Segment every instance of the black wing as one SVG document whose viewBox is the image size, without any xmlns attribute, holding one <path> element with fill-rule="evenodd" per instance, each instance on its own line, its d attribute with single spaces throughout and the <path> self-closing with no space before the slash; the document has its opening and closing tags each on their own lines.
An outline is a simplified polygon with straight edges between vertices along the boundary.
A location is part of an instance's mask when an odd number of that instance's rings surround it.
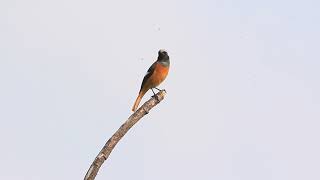
<svg viewBox="0 0 320 180">
<path fill-rule="evenodd" d="M 154 62 L 149 68 L 145 76 L 144 75 L 143 81 L 141 85 L 140 91 L 141 91 L 143 86 L 145 85 L 146 81 L 150 78 L 154 71 L 156 64 L 156 62 Z"/>
</svg>

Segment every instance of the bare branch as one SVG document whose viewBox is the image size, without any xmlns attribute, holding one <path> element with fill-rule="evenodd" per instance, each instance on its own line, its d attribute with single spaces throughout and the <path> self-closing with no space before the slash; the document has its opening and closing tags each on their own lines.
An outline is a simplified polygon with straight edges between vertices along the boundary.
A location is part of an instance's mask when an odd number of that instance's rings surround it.
<svg viewBox="0 0 320 180">
<path fill-rule="evenodd" d="M 94 180 L 101 166 L 108 157 L 116 145 L 120 140 L 128 131 L 131 127 L 135 124 L 145 115 L 149 113 L 149 111 L 161 101 L 163 100 L 166 93 L 164 89 L 156 94 L 156 97 L 153 97 L 142 105 L 138 110 L 131 115 L 128 119 L 112 136 L 106 143 L 95 159 L 92 163 L 85 176 L 84 180 Z"/>
</svg>

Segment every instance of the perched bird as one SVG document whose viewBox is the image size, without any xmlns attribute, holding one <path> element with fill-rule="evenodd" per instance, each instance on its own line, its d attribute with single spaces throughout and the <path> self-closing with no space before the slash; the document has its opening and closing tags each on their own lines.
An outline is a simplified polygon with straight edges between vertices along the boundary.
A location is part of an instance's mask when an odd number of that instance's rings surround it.
<svg viewBox="0 0 320 180">
<path fill-rule="evenodd" d="M 151 89 L 154 94 L 153 88 L 160 89 L 156 88 L 161 82 L 163 82 L 167 75 L 169 70 L 170 63 L 168 54 L 165 50 L 161 49 L 158 53 L 158 59 L 151 66 L 148 70 L 142 82 L 140 90 L 137 98 L 132 109 L 132 111 L 136 111 L 137 108 L 142 98 L 149 89 Z"/>
</svg>

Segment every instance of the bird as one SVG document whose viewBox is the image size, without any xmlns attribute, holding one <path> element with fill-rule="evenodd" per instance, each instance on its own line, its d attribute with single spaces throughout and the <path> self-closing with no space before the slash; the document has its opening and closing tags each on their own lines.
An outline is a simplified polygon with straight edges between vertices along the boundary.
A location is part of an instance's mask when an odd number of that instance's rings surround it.
<svg viewBox="0 0 320 180">
<path fill-rule="evenodd" d="M 150 88 L 155 96 L 153 89 L 154 88 L 160 91 L 161 90 L 156 87 L 159 85 L 165 80 L 167 76 L 169 71 L 170 63 L 169 57 L 167 51 L 161 48 L 158 52 L 158 57 L 156 61 L 151 65 L 143 79 L 138 96 L 136 99 L 132 108 L 132 111 L 135 112 L 142 98 Z"/>
</svg>

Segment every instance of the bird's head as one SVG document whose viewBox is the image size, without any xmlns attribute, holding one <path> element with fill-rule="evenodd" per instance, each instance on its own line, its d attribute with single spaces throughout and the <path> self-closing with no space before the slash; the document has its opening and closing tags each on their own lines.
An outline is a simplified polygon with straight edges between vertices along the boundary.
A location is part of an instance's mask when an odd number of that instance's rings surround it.
<svg viewBox="0 0 320 180">
<path fill-rule="evenodd" d="M 163 49 L 160 49 L 158 52 L 158 60 L 169 59 L 169 57 L 167 51 Z"/>
</svg>

